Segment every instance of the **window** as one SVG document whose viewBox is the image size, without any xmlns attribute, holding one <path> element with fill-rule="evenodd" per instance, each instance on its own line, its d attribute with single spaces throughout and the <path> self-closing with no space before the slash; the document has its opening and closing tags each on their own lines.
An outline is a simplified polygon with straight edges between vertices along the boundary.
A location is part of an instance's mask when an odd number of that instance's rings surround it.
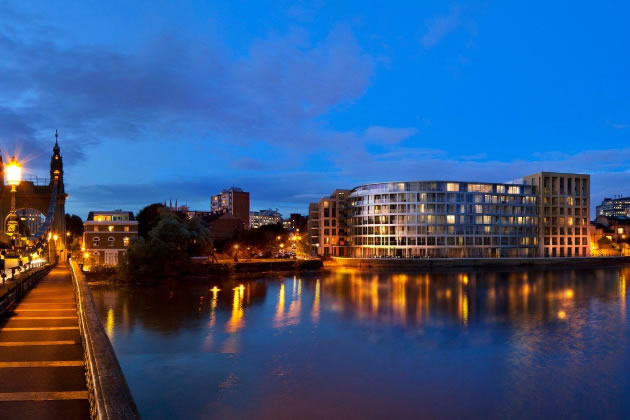
<svg viewBox="0 0 630 420">
<path fill-rule="evenodd" d="M 126 247 L 128 247 L 130 242 L 130 238 L 128 237 L 124 237 L 123 240 L 123 245 Z"/>
<path fill-rule="evenodd" d="M 113 237 L 109 237 L 108 240 L 108 246 L 113 247 L 115 243 L 115 238 Z"/>
<path fill-rule="evenodd" d="M 108 227 L 108 231 L 110 232 L 114 231 L 114 227 L 115 226 L 111 225 L 109 226 Z"/>
<path fill-rule="evenodd" d="M 508 194 L 520 194 L 520 186 L 509 186 L 508 189 Z"/>
<path fill-rule="evenodd" d="M 99 226 L 94 226 L 94 231 L 97 232 L 99 231 Z"/>
<path fill-rule="evenodd" d="M 457 183 L 447 183 L 447 191 L 452 192 L 458 192 L 459 190 L 459 184 Z"/>
<path fill-rule="evenodd" d="M 124 230 L 125 232 L 129 232 L 130 230 L 129 226 L 124 226 Z"/>
<path fill-rule="evenodd" d="M 503 185 L 497 185 L 496 188 L 496 192 L 499 193 L 505 193 L 505 186 Z"/>
<path fill-rule="evenodd" d="M 455 215 L 447 215 L 447 223 L 450 224 L 455 224 Z"/>
<path fill-rule="evenodd" d="M 100 238 L 98 237 L 94 237 L 92 241 L 93 241 L 93 245 L 94 247 L 98 247 L 100 242 Z"/>
</svg>

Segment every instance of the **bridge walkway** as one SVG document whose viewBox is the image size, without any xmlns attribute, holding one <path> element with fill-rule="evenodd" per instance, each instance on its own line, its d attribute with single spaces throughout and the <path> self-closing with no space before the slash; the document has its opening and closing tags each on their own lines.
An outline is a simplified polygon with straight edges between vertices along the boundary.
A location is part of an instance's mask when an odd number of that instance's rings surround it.
<svg viewBox="0 0 630 420">
<path fill-rule="evenodd" d="M 83 354 L 72 282 L 68 266 L 53 268 L 18 304 L 12 313 L 0 321 L 0 418 L 23 419 L 90 419 L 90 411 Z"/>
</svg>

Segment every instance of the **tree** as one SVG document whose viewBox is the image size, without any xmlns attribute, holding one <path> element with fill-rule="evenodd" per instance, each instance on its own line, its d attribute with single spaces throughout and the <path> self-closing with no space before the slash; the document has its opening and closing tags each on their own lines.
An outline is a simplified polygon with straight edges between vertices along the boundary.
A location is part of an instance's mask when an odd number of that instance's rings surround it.
<svg viewBox="0 0 630 420">
<path fill-rule="evenodd" d="M 138 232 L 139 236 L 148 239 L 148 234 L 158 223 L 160 219 L 160 209 L 167 209 L 163 204 L 159 203 L 155 203 L 147 206 L 140 210 L 136 216 L 136 220 L 138 221 Z"/>
<path fill-rule="evenodd" d="M 70 233 L 73 238 L 82 236 L 84 231 L 83 222 L 81 218 L 77 215 L 73 214 L 74 215 L 66 214 L 65 215 L 66 231 Z"/>
<path fill-rule="evenodd" d="M 197 218 L 188 219 L 181 217 L 165 208 L 157 211 L 158 219 L 154 227 L 147 233 L 146 238 L 140 237 L 133 239 L 127 251 L 127 257 L 120 267 L 122 276 L 126 281 L 141 282 L 152 282 L 187 274 L 191 269 L 191 256 L 207 255 L 213 245 L 209 229 Z"/>
</svg>

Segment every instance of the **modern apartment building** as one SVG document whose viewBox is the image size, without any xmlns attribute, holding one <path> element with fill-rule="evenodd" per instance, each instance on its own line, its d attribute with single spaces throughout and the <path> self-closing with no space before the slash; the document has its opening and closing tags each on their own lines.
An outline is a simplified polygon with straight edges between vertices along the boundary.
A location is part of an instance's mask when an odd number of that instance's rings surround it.
<svg viewBox="0 0 630 420">
<path fill-rule="evenodd" d="M 240 219 L 244 228 L 248 228 L 250 219 L 250 196 L 249 192 L 245 192 L 240 188 L 232 187 L 229 189 L 224 190 L 220 193 L 211 197 L 210 209 L 212 213 L 225 213 L 233 215 Z"/>
<path fill-rule="evenodd" d="M 548 173 L 544 172 L 508 183 L 441 181 L 391 182 L 362 185 L 350 190 L 338 190 L 330 196 L 309 205 L 309 231 L 312 249 L 320 255 L 364 257 L 483 257 L 487 258 L 553 256 L 585 256 L 589 254 L 588 236 L 590 180 L 589 175 Z"/>
<path fill-rule="evenodd" d="M 590 222 L 590 175 L 548 172 L 541 172 L 526 176 L 517 181 L 535 187 L 537 193 L 539 250 L 537 255 L 547 257 L 559 257 L 588 256 L 590 252 L 590 242 L 588 229 Z"/>
<path fill-rule="evenodd" d="M 338 189 L 328 197 L 323 198 L 317 203 L 311 203 L 309 206 L 309 217 L 312 218 L 316 215 L 318 219 L 309 220 L 309 230 L 312 246 L 315 247 L 319 255 L 328 256 L 349 256 L 348 252 L 349 247 L 347 227 L 348 213 L 348 198 L 351 190 L 346 190 Z M 318 242 L 312 242 L 315 234 L 319 240 Z"/>
<path fill-rule="evenodd" d="M 610 217 L 625 216 L 630 217 L 630 197 L 619 197 L 615 198 L 605 198 L 600 205 L 596 206 L 596 216 L 605 216 Z"/>
<path fill-rule="evenodd" d="M 282 223 L 282 215 L 276 210 L 269 209 L 267 210 L 263 210 L 250 212 L 249 220 L 249 224 L 250 228 L 258 228 L 265 225 L 272 225 Z"/>
<path fill-rule="evenodd" d="M 320 203 L 319 202 L 315 203 L 310 203 L 309 208 L 307 224 L 307 228 L 309 240 L 309 244 L 311 248 L 311 252 L 313 255 L 317 255 L 319 246 L 320 246 L 319 233 L 320 223 L 319 225 L 320 211 Z"/>
<path fill-rule="evenodd" d="M 89 212 L 88 218 L 84 223 L 83 245 L 88 256 L 85 260 L 86 266 L 102 264 L 107 265 L 116 265 L 125 255 L 131 239 L 138 235 L 138 222 L 134 220 L 133 213 L 128 211 L 116 210 L 114 211 L 97 211 Z"/>
</svg>

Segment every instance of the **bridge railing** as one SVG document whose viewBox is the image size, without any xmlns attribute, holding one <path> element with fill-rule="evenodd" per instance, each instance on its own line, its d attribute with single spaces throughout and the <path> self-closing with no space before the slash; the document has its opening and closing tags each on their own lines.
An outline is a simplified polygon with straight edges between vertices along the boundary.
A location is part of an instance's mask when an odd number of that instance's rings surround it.
<svg viewBox="0 0 630 420">
<path fill-rule="evenodd" d="M 49 263 L 40 267 L 30 269 L 16 275 L 15 279 L 6 280 L 4 285 L 0 285 L 0 316 L 2 316 L 14 307 L 17 302 L 42 278 L 49 272 L 52 267 Z"/>
<path fill-rule="evenodd" d="M 71 268 L 79 319 L 79 324 L 84 350 L 84 355 L 92 418 L 102 420 L 116 420 L 139 419 L 139 414 L 109 339 L 106 333 L 96 308 L 84 274 L 80 269 L 76 261 L 71 260 Z"/>
</svg>

